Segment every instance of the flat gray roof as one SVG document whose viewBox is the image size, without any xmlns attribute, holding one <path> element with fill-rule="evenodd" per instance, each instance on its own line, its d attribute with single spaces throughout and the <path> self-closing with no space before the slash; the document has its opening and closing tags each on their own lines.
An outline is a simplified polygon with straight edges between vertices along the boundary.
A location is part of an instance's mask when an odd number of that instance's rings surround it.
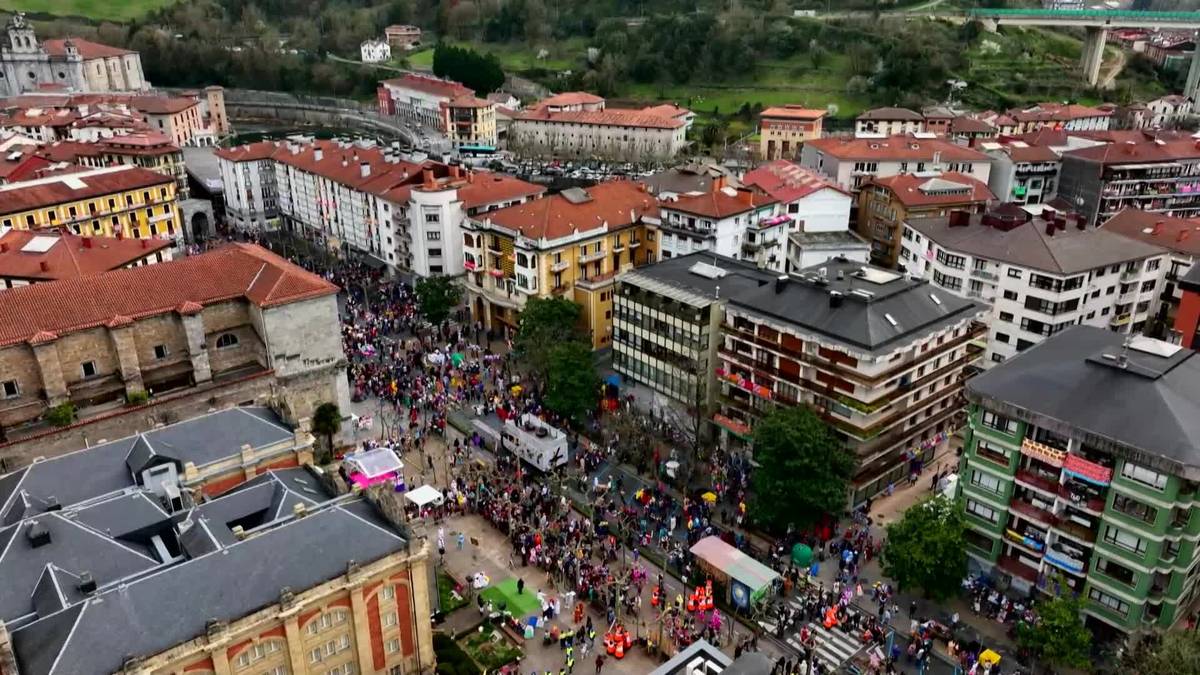
<svg viewBox="0 0 1200 675">
<path fill-rule="evenodd" d="M 1086 444 L 1119 453 L 1130 449 L 1140 455 L 1139 463 L 1149 462 L 1200 474 L 1200 361 L 1194 351 L 1182 349 L 1167 357 L 1136 349 L 1127 349 L 1127 367 L 1121 368 L 1117 360 L 1125 336 L 1095 327 L 1077 326 L 1052 337 L 967 382 L 966 391 L 971 401 L 1021 417 L 1043 426 L 1082 433 Z"/>
</svg>

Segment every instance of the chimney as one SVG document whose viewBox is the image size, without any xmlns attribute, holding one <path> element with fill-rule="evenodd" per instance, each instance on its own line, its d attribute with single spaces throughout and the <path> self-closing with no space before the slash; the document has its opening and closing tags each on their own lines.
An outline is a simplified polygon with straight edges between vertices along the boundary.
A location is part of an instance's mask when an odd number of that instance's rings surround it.
<svg viewBox="0 0 1200 675">
<path fill-rule="evenodd" d="M 42 272 L 48 272 L 49 270 L 49 265 L 47 261 L 43 260 L 41 261 L 40 262 L 40 268 Z"/>
<path fill-rule="evenodd" d="M 242 525 L 236 525 L 230 530 L 237 541 L 242 541 L 246 538 L 246 534 Z"/>
<path fill-rule="evenodd" d="M 1085 218 L 1082 214 L 1074 214 L 1077 229 L 1081 231 L 1086 229 L 1087 222 Z"/>
<path fill-rule="evenodd" d="M 8 252 L 9 247 L 7 243 L 0 243 L 0 253 L 4 253 Z"/>
<path fill-rule="evenodd" d="M 88 595 L 97 591 L 97 583 L 94 577 L 90 572 L 84 571 L 78 576 L 77 588 L 81 594 Z"/>
<path fill-rule="evenodd" d="M 1047 236 L 1053 237 L 1056 230 L 1056 225 L 1054 219 L 1046 219 L 1045 222 L 1045 232 Z"/>
<path fill-rule="evenodd" d="M 739 189 L 737 192 L 739 200 L 743 203 L 747 205 L 753 205 L 753 200 L 754 196 L 752 191 L 748 189 Z"/>
<path fill-rule="evenodd" d="M 365 178 L 369 176 L 371 172 L 371 165 L 367 162 L 360 162 L 360 175 Z"/>
<path fill-rule="evenodd" d="M 1178 234 L 1176 239 L 1177 243 L 1181 243 L 1188 239 L 1190 235 L 1190 230 L 1184 229 L 1186 230 L 1181 230 Z"/>
<path fill-rule="evenodd" d="M 424 169 L 422 172 L 422 179 L 424 187 L 430 189 L 435 187 L 434 173 L 432 169 Z"/>
<path fill-rule="evenodd" d="M 323 161 L 323 149 L 319 147 L 314 149 L 314 160 L 318 162 Z"/>
<path fill-rule="evenodd" d="M 51 543 L 51 535 L 49 530 L 41 523 L 37 521 L 32 521 L 26 531 L 26 536 L 31 548 L 37 548 Z"/>
<path fill-rule="evenodd" d="M 786 273 L 777 277 L 775 281 L 775 293 L 778 294 L 782 292 L 786 287 L 789 281 L 789 277 Z"/>
<path fill-rule="evenodd" d="M 147 239 L 141 239 L 141 246 L 144 250 L 149 248 L 149 240 Z"/>
<path fill-rule="evenodd" d="M 304 503 L 298 502 L 293 505 L 292 511 L 292 515 L 297 519 L 302 518 L 307 515 L 307 509 Z"/>
<path fill-rule="evenodd" d="M 963 227 L 969 225 L 970 213 L 965 210 L 957 209 L 951 211 L 949 215 L 949 227 Z"/>
<path fill-rule="evenodd" d="M 723 174 L 713 178 L 711 185 L 711 192 L 717 192 L 721 190 L 727 186 L 727 177 Z"/>
<path fill-rule="evenodd" d="M 842 306 L 843 300 L 843 293 L 836 291 L 829 291 L 829 308 L 837 308 Z"/>
<path fill-rule="evenodd" d="M 1157 236 L 1161 234 L 1164 225 L 1164 221 L 1156 221 L 1153 227 L 1152 235 Z"/>
<path fill-rule="evenodd" d="M 124 234 L 123 230 L 117 230 L 116 234 L 116 238 L 119 240 L 123 240 L 124 236 Z"/>
<path fill-rule="evenodd" d="M 844 270 L 840 269 L 838 269 L 836 275 L 836 280 L 839 281 L 843 281 L 844 279 Z"/>
<path fill-rule="evenodd" d="M 92 237 L 88 236 L 82 237 L 82 242 L 83 248 L 88 249 L 92 248 L 93 243 L 92 241 Z"/>
</svg>

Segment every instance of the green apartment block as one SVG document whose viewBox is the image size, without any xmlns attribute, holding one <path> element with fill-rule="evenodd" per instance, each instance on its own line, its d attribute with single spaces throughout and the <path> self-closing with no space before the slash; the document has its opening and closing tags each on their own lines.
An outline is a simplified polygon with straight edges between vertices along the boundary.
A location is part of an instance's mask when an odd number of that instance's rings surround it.
<svg viewBox="0 0 1200 675">
<path fill-rule="evenodd" d="M 1128 633 L 1173 627 L 1197 610 L 1197 578 L 1200 573 L 1200 510 L 1195 509 L 1200 478 L 1200 358 L 1191 350 L 1143 337 L 1128 338 L 1099 328 L 1080 326 L 1061 333 L 968 382 L 966 391 L 970 406 L 968 430 L 960 467 L 960 495 L 967 515 L 972 563 L 1019 591 L 1050 590 L 1059 579 L 1085 599 L 1085 620 L 1100 634 Z"/>
</svg>

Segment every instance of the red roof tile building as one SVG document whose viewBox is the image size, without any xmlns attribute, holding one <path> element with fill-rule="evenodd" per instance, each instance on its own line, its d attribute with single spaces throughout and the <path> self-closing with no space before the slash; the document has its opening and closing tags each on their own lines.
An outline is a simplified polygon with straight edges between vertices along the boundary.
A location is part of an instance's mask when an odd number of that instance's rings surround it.
<svg viewBox="0 0 1200 675">
<path fill-rule="evenodd" d="M 464 228 L 462 248 L 467 278 L 468 303 L 474 318 L 495 331 L 515 331 L 520 312 L 530 297 L 567 297 L 583 307 L 583 322 L 591 334 L 593 348 L 609 346 L 612 333 L 612 287 L 618 272 L 655 261 L 658 256 L 655 226 L 659 212 L 659 203 L 640 182 L 612 181 L 585 188 L 572 188 L 557 194 L 473 217 Z"/>
<path fill-rule="evenodd" d="M 757 262 L 765 267 L 781 272 L 786 268 L 787 233 L 791 230 L 793 219 L 782 212 L 782 205 L 777 199 L 754 187 L 731 188 L 722 176 L 714 179 L 708 191 L 689 193 L 661 201 L 660 246 L 662 259 L 679 257 L 695 251 L 711 251 L 719 255 Z"/>
<path fill-rule="evenodd" d="M 39 231 L 11 230 L 0 236 L 0 288 L 14 288 L 32 283 L 92 276 L 122 268 L 153 264 L 173 259 L 170 240 L 156 239 L 135 239 L 83 236 L 60 230 Z"/>
<path fill-rule="evenodd" d="M 11 96 L 41 89 L 43 85 L 65 86 L 76 92 L 106 92 L 141 91 L 149 88 L 138 53 L 77 38 L 57 39 L 39 41 L 32 26 L 21 13 L 16 13 L 8 20 L 2 40 L 4 48 L 0 56 L 0 71 L 9 75 L 0 80 L 0 97 Z"/>
<path fill-rule="evenodd" d="M 13 288 L 0 293 L 0 378 L 4 393 L 0 401 L 0 424 L 9 438 L 45 431 L 38 422 L 50 407 L 70 402 L 82 424 L 101 412 L 111 414 L 111 405 L 143 391 L 151 394 L 150 403 L 177 406 L 192 400 L 193 414 L 225 402 L 272 402 L 294 422 L 309 416 L 319 402 L 331 401 L 348 410 L 349 397 L 337 317 L 336 286 L 257 246 L 232 244 L 203 254 L 165 262 Z"/>
<path fill-rule="evenodd" d="M 893 268 L 897 265 L 901 248 L 901 236 L 905 222 L 918 218 L 945 217 L 952 211 L 964 211 L 968 213 L 981 213 L 996 199 L 987 184 L 974 177 L 955 172 L 906 174 L 871 179 L 863 185 L 858 197 L 858 215 L 855 228 L 859 235 L 872 244 L 871 259 L 873 264 Z"/>
<path fill-rule="evenodd" d="M 629 162 L 654 162 L 667 160 L 678 154 L 686 145 L 686 132 L 693 118 L 690 112 L 677 106 L 653 106 L 640 109 L 609 108 L 603 98 L 584 92 L 571 92 L 556 95 L 538 102 L 526 110 L 513 113 L 509 131 L 508 147 L 521 155 L 572 158 L 596 158 Z"/>
<path fill-rule="evenodd" d="M 843 188 L 857 191 L 865 181 L 873 177 L 885 177 L 906 173 L 951 171 L 965 173 L 986 183 L 990 170 L 990 158 L 981 152 L 926 133 L 877 137 L 856 138 L 840 137 L 823 138 L 806 143 L 801 154 L 801 164 L 831 179 Z"/>
<path fill-rule="evenodd" d="M 378 110 L 381 115 L 394 116 L 409 123 L 430 128 L 440 129 L 442 121 L 442 106 L 453 99 L 463 96 L 474 96 L 475 91 L 457 82 L 414 73 L 407 73 L 401 77 L 381 81 L 377 89 Z"/>
<path fill-rule="evenodd" d="M 760 156 L 767 161 L 782 158 L 788 159 L 797 157 L 804 142 L 823 137 L 823 119 L 827 114 L 824 109 L 809 109 L 795 104 L 765 108 L 759 115 Z"/>
</svg>

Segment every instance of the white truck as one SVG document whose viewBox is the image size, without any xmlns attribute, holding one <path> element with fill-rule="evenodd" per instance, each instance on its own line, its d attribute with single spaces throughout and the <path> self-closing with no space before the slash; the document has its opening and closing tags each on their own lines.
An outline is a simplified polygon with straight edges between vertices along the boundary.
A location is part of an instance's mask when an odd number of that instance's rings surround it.
<svg viewBox="0 0 1200 675">
<path fill-rule="evenodd" d="M 568 439 L 564 432 L 550 425 L 533 415 L 525 414 L 518 418 L 510 418 L 504 422 L 501 441 L 501 446 L 508 450 L 527 463 L 544 472 L 564 464 L 568 461 Z"/>
</svg>

